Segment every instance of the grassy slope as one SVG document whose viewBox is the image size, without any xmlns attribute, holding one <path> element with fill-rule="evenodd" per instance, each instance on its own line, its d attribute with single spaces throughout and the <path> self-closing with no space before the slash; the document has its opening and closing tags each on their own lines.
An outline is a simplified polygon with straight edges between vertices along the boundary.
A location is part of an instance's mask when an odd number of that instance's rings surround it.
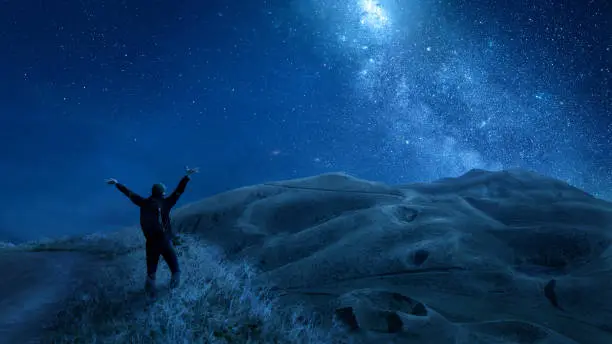
<svg viewBox="0 0 612 344">
<path fill-rule="evenodd" d="M 64 308 L 48 326 L 48 341 L 52 343 L 297 343 L 338 343 L 343 336 L 340 330 L 323 330 L 314 325 L 312 316 L 297 308 L 288 312 L 277 308 L 273 299 L 265 290 L 255 288 L 251 282 L 256 273 L 247 263 L 226 261 L 217 249 L 191 237 L 183 236 L 185 243 L 178 248 L 183 280 L 180 288 L 170 291 L 167 287 L 169 275 L 166 265 L 161 260 L 158 278 L 159 298 L 154 304 L 147 304 L 143 292 L 145 269 L 144 249 L 138 230 L 133 229 L 120 233 L 115 233 L 108 236 L 94 235 L 79 239 L 68 239 L 6 247 L 2 250 L 65 251 L 77 251 L 92 252 L 108 263 L 102 271 L 92 272 L 91 277 L 75 287 L 75 292 Z"/>
</svg>

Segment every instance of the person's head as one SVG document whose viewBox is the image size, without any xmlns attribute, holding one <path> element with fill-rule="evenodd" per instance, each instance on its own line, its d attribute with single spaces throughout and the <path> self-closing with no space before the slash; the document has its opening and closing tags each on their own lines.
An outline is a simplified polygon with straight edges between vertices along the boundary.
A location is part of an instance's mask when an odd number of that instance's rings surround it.
<svg viewBox="0 0 612 344">
<path fill-rule="evenodd" d="M 153 197 L 161 197 L 165 195 L 166 189 L 165 185 L 162 183 L 157 183 L 152 186 L 152 190 L 151 192 Z"/>
</svg>

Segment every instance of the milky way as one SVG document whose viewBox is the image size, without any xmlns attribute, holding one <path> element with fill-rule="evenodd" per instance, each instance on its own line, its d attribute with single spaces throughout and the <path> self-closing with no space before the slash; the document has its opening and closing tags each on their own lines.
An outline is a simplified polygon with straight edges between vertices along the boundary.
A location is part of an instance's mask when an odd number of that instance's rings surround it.
<svg viewBox="0 0 612 344">
<path fill-rule="evenodd" d="M 133 0 L 113 2 L 87 1 L 60 1 L 49 7 L 21 1 L 0 1 L 0 147 L 0 179 L 5 180 L 0 208 L 0 236 L 18 240 L 111 229 L 136 223 L 137 209 L 102 182 L 112 176 L 141 193 L 148 193 L 152 182 L 176 183 L 185 164 L 203 168 L 181 202 L 189 202 L 244 185 L 342 171 L 361 178 L 401 184 L 457 176 L 473 168 L 491 169 L 526 168 L 567 181 L 590 192 L 611 199 L 612 181 L 612 8 L 609 1 L 530 0 L 498 2 L 479 0 L 369 0 L 161 1 Z"/>
<path fill-rule="evenodd" d="M 468 35 L 461 26 L 443 21 L 440 8 L 413 1 L 401 2 L 365 0 L 319 1 L 312 7 L 301 9 L 303 15 L 318 14 L 316 24 L 322 31 L 326 47 L 353 65 L 352 83 L 355 97 L 365 111 L 355 110 L 346 130 L 353 130 L 356 138 L 363 128 L 379 127 L 379 137 L 382 143 L 370 153 L 383 159 L 387 170 L 403 178 L 433 179 L 463 173 L 473 168 L 494 170 L 519 167 L 531 169 L 563 179 L 575 185 L 605 194 L 605 190 L 597 190 L 595 179 L 604 177 L 609 173 L 591 167 L 583 160 L 581 151 L 587 148 L 590 129 L 574 116 L 578 105 L 550 76 L 535 76 L 522 72 L 521 63 L 513 54 L 512 45 L 491 35 Z M 484 28 L 493 24 L 484 17 L 473 26 Z"/>
</svg>

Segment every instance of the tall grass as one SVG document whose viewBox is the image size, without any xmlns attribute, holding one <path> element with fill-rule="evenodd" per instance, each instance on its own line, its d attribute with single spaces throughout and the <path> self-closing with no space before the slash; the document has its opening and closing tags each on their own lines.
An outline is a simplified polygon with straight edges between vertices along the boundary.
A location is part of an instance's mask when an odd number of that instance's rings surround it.
<svg viewBox="0 0 612 344">
<path fill-rule="evenodd" d="M 219 250 L 191 237 L 184 237 L 185 243 L 178 248 L 183 280 L 181 286 L 174 290 L 168 290 L 169 271 L 161 260 L 157 278 L 159 296 L 155 302 L 148 302 L 143 292 L 145 272 L 144 249 L 125 250 L 125 245 L 120 246 L 122 252 L 101 269 L 75 287 L 75 292 L 64 308 L 47 328 L 47 342 L 56 343 L 318 343 L 340 342 L 341 334 L 339 329 L 331 331 L 317 327 L 309 314 L 288 313 L 280 310 L 271 294 L 264 288 L 257 287 L 253 282 L 256 272 L 248 263 L 227 261 Z M 89 240 L 109 240 L 104 238 L 89 238 Z"/>
</svg>

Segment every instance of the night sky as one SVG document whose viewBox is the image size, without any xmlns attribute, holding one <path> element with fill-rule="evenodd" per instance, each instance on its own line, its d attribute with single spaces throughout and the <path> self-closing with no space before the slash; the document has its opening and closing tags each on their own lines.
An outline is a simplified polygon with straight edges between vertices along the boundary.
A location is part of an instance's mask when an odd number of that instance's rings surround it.
<svg viewBox="0 0 612 344">
<path fill-rule="evenodd" d="M 137 223 L 137 209 L 103 179 L 113 177 L 142 194 L 148 194 L 151 184 L 161 181 L 174 188 L 187 166 L 201 167 L 180 204 L 244 185 L 336 171 L 390 183 L 406 183 L 459 175 L 472 168 L 497 169 L 521 167 L 560 178 L 601 197 L 612 199 L 612 4 L 608 0 L 512 1 L 302 0 L 246 1 L 192 0 L 56 1 L 4 0 L 0 2 L 0 174 L 4 186 L 0 206 L 0 239 L 15 241 L 107 230 Z"/>
</svg>

